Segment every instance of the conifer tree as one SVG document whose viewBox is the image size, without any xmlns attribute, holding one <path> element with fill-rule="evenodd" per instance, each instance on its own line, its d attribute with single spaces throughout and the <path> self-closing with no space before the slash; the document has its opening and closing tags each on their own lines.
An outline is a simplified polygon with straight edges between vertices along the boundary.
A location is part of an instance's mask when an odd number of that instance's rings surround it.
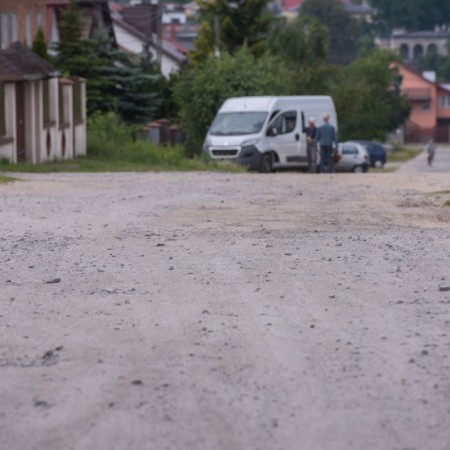
<svg viewBox="0 0 450 450">
<path fill-rule="evenodd" d="M 45 42 L 43 30 L 40 26 L 33 41 L 32 46 L 32 51 L 41 57 L 42 59 L 49 60 L 49 58 L 47 50 L 47 46 Z"/>
<path fill-rule="evenodd" d="M 117 49 L 113 44 L 106 30 L 99 29 L 91 39 L 82 39 L 83 31 L 83 24 L 77 3 L 72 0 L 70 4 L 63 12 L 60 27 L 61 40 L 56 47 L 57 55 L 55 59 L 55 65 L 65 74 L 69 76 L 78 76 L 87 79 L 87 109 L 89 114 L 98 111 L 106 112 L 113 111 L 121 115 L 122 119 L 129 123 L 138 123 L 151 120 L 153 113 L 159 106 L 157 91 L 158 74 L 151 72 L 148 66 L 144 69 L 126 53 Z"/>
</svg>

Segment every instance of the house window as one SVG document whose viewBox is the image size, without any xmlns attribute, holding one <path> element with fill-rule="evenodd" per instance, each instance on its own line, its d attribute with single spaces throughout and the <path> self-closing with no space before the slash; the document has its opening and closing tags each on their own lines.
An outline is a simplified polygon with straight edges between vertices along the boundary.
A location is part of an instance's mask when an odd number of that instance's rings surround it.
<svg viewBox="0 0 450 450">
<path fill-rule="evenodd" d="M 26 42 L 29 48 L 32 44 L 32 40 L 31 21 L 31 14 L 32 13 L 28 12 L 26 14 Z"/>
<path fill-rule="evenodd" d="M 404 60 L 406 61 L 409 60 L 409 46 L 406 44 L 402 44 L 400 47 L 400 57 Z"/>
<path fill-rule="evenodd" d="M 18 39 L 18 31 L 17 14 L 15 13 L 11 13 L 11 42 L 16 42 Z"/>
<path fill-rule="evenodd" d="M 9 41 L 8 36 L 9 38 L 8 29 L 8 18 L 7 14 L 3 13 L 0 13 L 0 27 L 1 37 L 0 35 L 1 43 L 1 49 L 5 48 L 9 46 Z"/>
<path fill-rule="evenodd" d="M 422 111 L 429 111 L 430 109 L 430 101 L 424 101 L 422 104 Z"/>
<path fill-rule="evenodd" d="M 440 104 L 442 108 L 450 108 L 450 95 L 442 95 L 440 98 Z"/>
<path fill-rule="evenodd" d="M 413 53 L 414 55 L 414 60 L 418 60 L 423 56 L 424 50 L 422 45 L 418 44 L 417 43 L 414 47 Z"/>
<path fill-rule="evenodd" d="M 42 13 L 39 11 L 37 11 L 36 14 L 36 29 L 38 29 L 43 26 L 42 21 Z"/>
<path fill-rule="evenodd" d="M 5 94 L 4 83 L 0 81 L 0 138 L 4 137 L 6 133 L 5 114 Z"/>
</svg>

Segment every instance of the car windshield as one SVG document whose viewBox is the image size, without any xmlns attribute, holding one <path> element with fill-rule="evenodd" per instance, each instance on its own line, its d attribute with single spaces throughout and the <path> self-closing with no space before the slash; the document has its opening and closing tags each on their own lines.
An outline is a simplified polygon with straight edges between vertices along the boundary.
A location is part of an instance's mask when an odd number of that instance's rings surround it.
<svg viewBox="0 0 450 450">
<path fill-rule="evenodd" d="M 209 134 L 214 135 L 221 135 L 226 136 L 235 135 L 254 134 L 259 132 L 263 126 L 267 116 L 267 112 L 230 112 L 226 113 L 219 113 L 216 117 L 209 131 Z"/>
</svg>

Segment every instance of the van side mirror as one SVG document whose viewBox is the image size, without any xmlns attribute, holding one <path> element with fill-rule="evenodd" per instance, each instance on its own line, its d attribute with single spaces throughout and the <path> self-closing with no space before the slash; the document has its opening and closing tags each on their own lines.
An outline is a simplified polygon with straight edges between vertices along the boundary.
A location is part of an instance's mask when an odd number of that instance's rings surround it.
<svg viewBox="0 0 450 450">
<path fill-rule="evenodd" d="M 276 127 L 270 127 L 272 128 L 268 128 L 266 135 L 269 136 L 276 136 L 278 134 L 277 129 Z"/>
</svg>

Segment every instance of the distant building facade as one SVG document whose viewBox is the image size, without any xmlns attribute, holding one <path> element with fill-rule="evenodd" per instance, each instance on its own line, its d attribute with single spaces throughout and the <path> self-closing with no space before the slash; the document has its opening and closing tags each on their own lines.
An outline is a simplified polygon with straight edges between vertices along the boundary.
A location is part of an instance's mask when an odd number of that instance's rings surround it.
<svg viewBox="0 0 450 450">
<path fill-rule="evenodd" d="M 431 53 L 444 56 L 448 55 L 447 43 L 449 38 L 449 31 L 438 29 L 439 30 L 429 31 L 407 32 L 398 30 L 393 32 L 388 38 L 378 38 L 376 42 L 379 47 L 392 50 L 399 54 L 403 61 L 409 65 L 414 65 L 423 57 Z"/>
<path fill-rule="evenodd" d="M 0 49 L 4 49 L 8 47 L 13 43 L 17 41 L 24 43 L 28 46 L 31 46 L 34 38 L 39 28 L 45 31 L 47 22 L 47 0 L 1 0 L 0 5 Z"/>
</svg>

